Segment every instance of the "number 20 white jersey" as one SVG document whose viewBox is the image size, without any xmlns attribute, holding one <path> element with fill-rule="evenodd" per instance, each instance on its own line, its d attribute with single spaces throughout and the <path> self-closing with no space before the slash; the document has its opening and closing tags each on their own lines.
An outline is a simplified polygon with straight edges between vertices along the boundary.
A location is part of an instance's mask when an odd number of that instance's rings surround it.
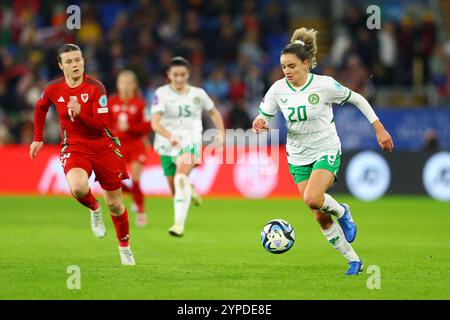
<svg viewBox="0 0 450 320">
<path fill-rule="evenodd" d="M 301 166 L 311 164 L 324 155 L 336 155 L 341 153 L 341 145 L 334 122 L 332 103 L 343 104 L 350 98 L 352 91 L 340 84 L 331 77 L 317 75 L 309 73 L 305 84 L 302 88 L 296 89 L 284 78 L 275 82 L 268 91 L 260 105 L 260 113 L 263 118 L 269 119 L 276 115 L 278 111 L 282 112 L 286 122 L 288 132 L 286 146 L 289 164 Z"/>
</svg>

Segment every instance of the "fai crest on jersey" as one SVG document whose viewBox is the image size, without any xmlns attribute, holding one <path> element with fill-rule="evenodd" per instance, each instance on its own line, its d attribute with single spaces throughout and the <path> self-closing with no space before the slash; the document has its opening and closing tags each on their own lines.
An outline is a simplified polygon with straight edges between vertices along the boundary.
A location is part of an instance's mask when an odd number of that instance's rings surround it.
<svg viewBox="0 0 450 320">
<path fill-rule="evenodd" d="M 194 104 L 199 105 L 201 101 L 200 97 L 196 96 L 193 100 Z"/>
<path fill-rule="evenodd" d="M 88 100 L 89 96 L 88 94 L 81 94 L 81 99 L 85 104 Z"/>
<path fill-rule="evenodd" d="M 308 99 L 309 103 L 313 104 L 314 105 L 319 103 L 319 99 L 320 100 L 318 95 L 314 93 L 314 94 L 309 95 Z"/>
</svg>

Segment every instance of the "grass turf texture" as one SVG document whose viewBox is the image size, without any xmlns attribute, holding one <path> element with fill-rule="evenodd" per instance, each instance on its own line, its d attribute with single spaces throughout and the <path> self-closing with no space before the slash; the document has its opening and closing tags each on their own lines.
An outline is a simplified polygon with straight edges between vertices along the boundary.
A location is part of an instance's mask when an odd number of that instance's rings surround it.
<svg viewBox="0 0 450 320">
<path fill-rule="evenodd" d="M 311 214 L 301 202 L 295 199 L 253 200 L 223 199 L 206 199 L 200 208 L 191 208 L 185 236 L 181 238 L 170 237 L 166 231 L 172 222 L 172 200 L 168 198 L 147 198 L 150 225 L 144 229 L 134 227 L 134 215 L 130 213 L 132 245 L 137 263 L 135 267 L 121 267 L 113 225 L 102 202 L 108 235 L 100 241 L 92 236 L 89 224 L 89 212 L 71 198 L 57 197 L 0 197 L 0 232 L 2 239 L 0 243 L 0 299 L 450 299 L 450 289 L 448 279 L 450 268 L 450 203 L 440 203 L 424 197 L 388 197 L 375 202 L 366 203 L 338 195 L 337 200 L 350 203 L 359 234 L 353 246 L 363 259 L 365 267 L 364 273 L 355 277 L 343 276 L 347 266 L 345 259 L 326 242 Z M 287 253 L 276 255 L 266 252 L 260 244 L 260 232 L 265 222 L 275 218 L 285 219 L 295 227 L 297 239 L 292 249 Z M 69 275 L 66 271 L 69 265 L 78 265 L 81 270 L 81 290 L 68 290 L 66 284 Z M 368 290 L 366 283 L 370 274 L 365 272 L 368 265 L 378 265 L 381 270 L 381 289 Z"/>
</svg>

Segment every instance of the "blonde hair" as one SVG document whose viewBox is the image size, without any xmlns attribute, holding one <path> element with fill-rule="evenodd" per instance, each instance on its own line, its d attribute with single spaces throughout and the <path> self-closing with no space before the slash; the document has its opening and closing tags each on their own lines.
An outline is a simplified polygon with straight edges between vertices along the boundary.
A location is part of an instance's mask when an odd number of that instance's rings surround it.
<svg viewBox="0 0 450 320">
<path fill-rule="evenodd" d="M 295 30 L 291 38 L 291 42 L 283 49 L 282 54 L 293 53 L 297 55 L 299 59 L 303 61 L 308 60 L 310 68 L 314 68 L 317 64 L 316 56 L 317 52 L 317 39 L 318 31 L 312 29 L 308 29 L 303 27 Z"/>
</svg>

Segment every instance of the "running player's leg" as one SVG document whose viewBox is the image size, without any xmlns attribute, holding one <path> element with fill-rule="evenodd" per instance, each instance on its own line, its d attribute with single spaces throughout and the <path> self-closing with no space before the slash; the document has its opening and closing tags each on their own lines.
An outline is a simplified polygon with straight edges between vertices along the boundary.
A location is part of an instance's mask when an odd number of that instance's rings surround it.
<svg viewBox="0 0 450 320">
<path fill-rule="evenodd" d="M 96 180 L 100 183 L 105 201 L 110 211 L 112 220 L 115 228 L 117 238 L 119 242 L 119 249 L 122 265 L 134 265 L 135 263 L 129 244 L 129 224 L 128 213 L 124 204 L 123 200 L 121 187 L 123 179 L 128 179 L 128 176 L 125 163 L 122 158 L 120 152 L 116 150 L 116 152 L 106 152 L 91 158 L 93 170 L 96 176 Z"/>
<path fill-rule="evenodd" d="M 175 194 L 174 197 L 174 218 L 175 222 L 173 226 L 169 229 L 169 233 L 176 236 L 182 236 L 184 233 L 185 224 L 187 217 L 191 201 L 192 191 L 190 182 L 188 178 L 189 174 L 195 166 L 195 154 L 188 152 L 181 154 L 177 159 L 176 165 L 177 163 L 174 179 Z"/>
<path fill-rule="evenodd" d="M 357 229 L 351 215 L 349 206 L 345 204 L 339 204 L 333 197 L 326 193 L 322 193 L 312 188 L 310 188 L 307 193 L 307 202 L 312 208 L 332 215 L 336 217 L 341 227 L 348 242 L 352 243 L 356 237 Z M 340 156 L 338 152 L 336 155 L 325 155 L 313 164 L 312 174 L 316 175 L 327 176 L 329 180 L 324 184 L 329 184 L 330 187 L 335 181 L 340 165 Z M 320 181 L 325 181 L 326 177 L 322 177 L 317 180 Z"/>
<path fill-rule="evenodd" d="M 147 215 L 144 208 L 144 195 L 140 186 L 140 179 L 144 166 L 144 164 L 138 161 L 132 161 L 130 167 L 131 171 L 132 185 L 132 193 L 133 201 L 136 207 L 136 210 L 138 214 L 136 217 L 136 226 L 143 226 L 147 225 Z"/>
<path fill-rule="evenodd" d="M 311 212 L 313 213 L 316 220 L 319 223 L 321 230 L 325 230 L 330 228 L 334 222 L 331 216 L 319 210 L 312 209 L 310 208 Z M 304 199 L 304 192 L 308 182 L 308 180 L 305 180 L 297 184 L 298 189 L 300 193 L 301 198 Z"/>
<path fill-rule="evenodd" d="M 167 155 L 160 155 L 161 167 L 162 165 L 163 172 L 166 177 L 168 182 L 171 194 L 173 197 L 175 194 L 174 178 L 176 170 L 176 165 L 172 157 Z"/>
<path fill-rule="evenodd" d="M 68 158 L 66 162 L 63 163 L 70 191 L 77 201 L 90 210 L 90 219 L 91 229 L 95 237 L 102 238 L 106 235 L 106 230 L 102 216 L 101 207 L 99 203 L 93 195 L 89 187 L 88 180 L 92 170 L 89 161 L 72 153 L 72 157 Z"/>
<path fill-rule="evenodd" d="M 128 213 L 123 201 L 121 188 L 114 190 L 107 190 L 103 189 L 102 192 L 106 203 L 110 211 L 112 220 L 116 231 L 116 235 L 119 243 L 119 251 L 121 259 L 121 263 L 124 265 L 135 265 L 134 257 L 131 251 L 129 244 L 130 235 L 129 234 L 129 224 Z"/>
<path fill-rule="evenodd" d="M 298 187 L 300 188 L 304 188 L 303 195 L 304 202 L 308 205 L 313 212 L 317 221 L 321 226 L 321 230 L 324 235 L 330 244 L 342 254 L 346 258 L 350 265 L 350 267 L 347 274 L 358 274 L 361 270 L 362 264 L 360 259 L 350 244 L 346 239 L 344 233 L 339 225 L 333 222 L 331 215 L 332 213 L 327 204 L 325 191 L 333 184 L 335 177 L 329 170 L 318 169 L 313 171 L 306 184 Z M 333 206 L 340 206 L 337 202 Z M 324 208 L 329 211 L 327 213 Z M 334 202 L 336 201 L 330 197 Z"/>
<path fill-rule="evenodd" d="M 175 193 L 174 175 L 175 175 L 176 170 L 176 166 L 171 157 L 167 156 L 161 156 L 161 161 L 164 173 L 164 174 L 167 178 L 167 179 L 172 197 L 174 197 Z M 197 206 L 198 206 L 202 203 L 202 199 L 200 194 L 196 191 L 192 183 L 191 186 L 191 199 L 193 203 Z"/>
<path fill-rule="evenodd" d="M 92 194 L 88 183 L 89 175 L 86 169 L 76 167 L 68 170 L 66 177 L 69 187 L 71 193 L 77 201 L 86 207 L 92 210 L 96 210 L 98 207 L 98 202 Z"/>
<path fill-rule="evenodd" d="M 174 179 L 174 175 L 170 176 L 167 176 L 167 179 L 169 186 L 172 197 L 176 196 L 175 195 L 175 190 Z"/>
</svg>

